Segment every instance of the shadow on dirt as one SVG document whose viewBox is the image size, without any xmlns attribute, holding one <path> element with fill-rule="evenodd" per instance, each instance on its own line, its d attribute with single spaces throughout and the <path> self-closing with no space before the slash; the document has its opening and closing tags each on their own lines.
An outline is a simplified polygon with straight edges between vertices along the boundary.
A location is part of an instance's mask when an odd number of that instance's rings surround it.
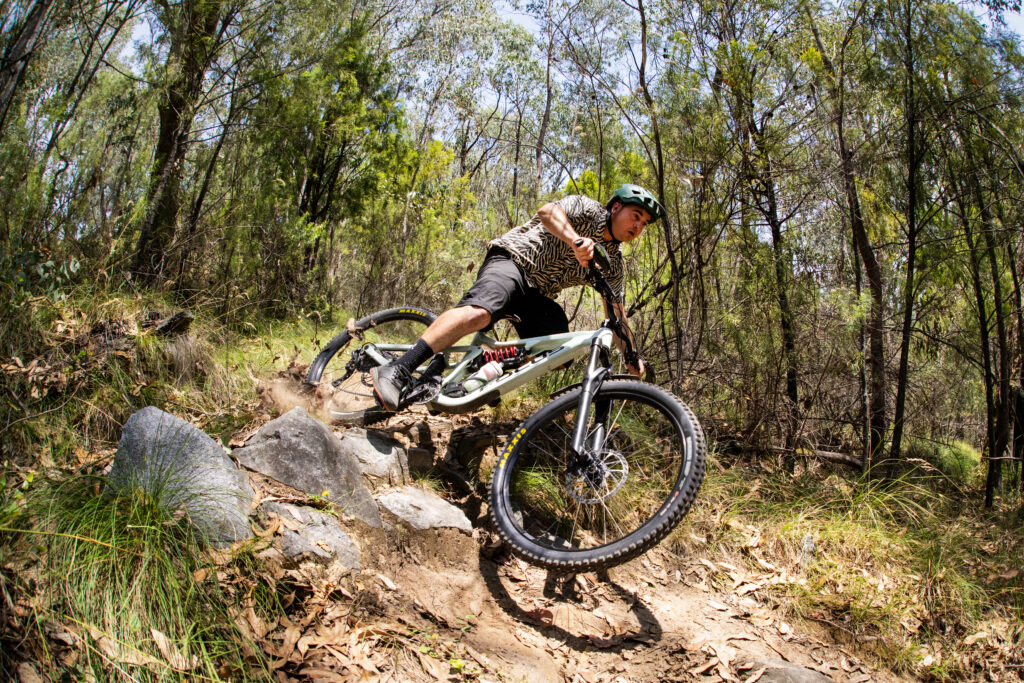
<svg viewBox="0 0 1024 683">
<path fill-rule="evenodd" d="M 482 549 L 479 559 L 480 572 L 486 586 L 497 605 L 512 619 L 537 630 L 548 638 L 557 639 L 575 651 L 599 649 L 611 652 L 619 652 L 646 647 L 661 640 L 663 635 L 663 629 L 654 614 L 636 594 L 615 582 L 604 571 L 598 575 L 599 586 L 609 593 L 602 601 L 621 601 L 636 620 L 636 625 L 624 632 L 615 634 L 609 638 L 573 633 L 554 623 L 552 613 L 545 609 L 524 609 L 503 582 L 499 573 L 499 564 L 487 557 L 486 549 Z M 548 599 L 586 609 L 577 574 L 549 571 L 544 583 L 543 594 Z"/>
</svg>

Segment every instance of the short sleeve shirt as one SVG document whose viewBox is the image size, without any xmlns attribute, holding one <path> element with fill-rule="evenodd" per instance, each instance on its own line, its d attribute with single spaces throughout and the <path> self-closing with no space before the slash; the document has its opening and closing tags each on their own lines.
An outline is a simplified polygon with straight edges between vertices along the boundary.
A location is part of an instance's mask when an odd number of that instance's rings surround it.
<svg viewBox="0 0 1024 683">
<path fill-rule="evenodd" d="M 577 261 L 571 247 L 545 229 L 538 216 L 534 215 L 528 222 L 510 230 L 500 237 L 491 241 L 489 245 L 503 248 L 510 253 L 512 259 L 523 271 L 529 284 L 537 289 L 544 295 L 552 298 L 565 288 L 587 284 L 586 271 Z M 579 195 L 570 195 L 556 202 L 565 212 L 575 231 L 582 237 L 587 237 L 604 246 L 608 253 L 611 267 L 605 272 L 605 276 L 621 301 L 623 294 L 624 269 L 619 243 L 604 239 L 608 218 L 607 208 L 594 199 Z"/>
</svg>

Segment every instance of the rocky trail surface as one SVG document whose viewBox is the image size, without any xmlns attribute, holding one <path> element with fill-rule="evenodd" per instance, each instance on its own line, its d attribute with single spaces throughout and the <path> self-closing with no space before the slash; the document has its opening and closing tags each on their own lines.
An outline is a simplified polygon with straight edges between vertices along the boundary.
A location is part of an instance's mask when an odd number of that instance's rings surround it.
<svg viewBox="0 0 1024 683">
<path fill-rule="evenodd" d="M 372 429 L 331 428 L 314 417 L 320 396 L 296 407 L 279 401 L 290 392 L 278 385 L 263 393 L 280 417 L 254 425 L 231 438 L 233 464 L 216 481 L 225 505 L 188 510 L 191 518 L 223 548 L 218 582 L 240 596 L 274 595 L 284 610 L 265 610 L 256 598 L 244 598 L 235 617 L 240 628 L 269 656 L 271 671 L 279 681 L 523 681 L 550 682 L 757 681 L 858 683 L 901 680 L 869 667 L 856 651 L 833 641 L 824 619 L 798 622 L 768 596 L 770 586 L 801 581 L 756 552 L 741 567 L 715 557 L 685 523 L 650 553 L 602 573 L 558 574 L 534 567 L 508 554 L 492 530 L 487 509 L 487 475 L 512 427 L 465 416 L 431 417 L 424 413 L 404 414 Z M 183 443 L 212 445 L 210 437 L 177 419 L 149 407 L 129 420 L 112 471 L 133 482 L 153 471 L 185 467 Z M 252 572 L 237 571 L 240 552 L 257 560 L 262 586 L 253 584 Z M 199 487 L 214 479 L 203 459 L 199 476 L 181 478 L 186 487 Z M 179 496 L 183 500 L 210 500 L 197 488 Z M 224 483 L 242 478 L 236 494 L 225 494 Z M 147 444 L 132 455 L 132 444 Z"/>
</svg>

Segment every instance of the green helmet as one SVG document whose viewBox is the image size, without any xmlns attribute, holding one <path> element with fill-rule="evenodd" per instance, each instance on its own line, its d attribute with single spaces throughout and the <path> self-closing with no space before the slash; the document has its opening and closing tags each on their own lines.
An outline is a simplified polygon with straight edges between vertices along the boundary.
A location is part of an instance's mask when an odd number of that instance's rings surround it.
<svg viewBox="0 0 1024 683">
<path fill-rule="evenodd" d="M 646 210 L 651 216 L 652 223 L 665 215 L 665 211 L 662 205 L 658 201 L 655 196 L 641 186 L 626 183 L 616 189 L 608 203 L 609 210 L 613 203 L 618 200 L 625 204 L 629 204 L 638 206 Z"/>
</svg>

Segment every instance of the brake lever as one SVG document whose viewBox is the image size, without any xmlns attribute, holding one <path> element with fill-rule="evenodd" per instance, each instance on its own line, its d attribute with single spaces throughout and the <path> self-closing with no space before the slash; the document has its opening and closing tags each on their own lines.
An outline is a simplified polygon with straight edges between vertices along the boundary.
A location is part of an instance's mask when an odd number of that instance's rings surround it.
<svg viewBox="0 0 1024 683">
<path fill-rule="evenodd" d="M 651 383 L 656 383 L 656 373 L 652 364 L 645 358 L 643 360 L 645 368 L 644 369 L 644 381 Z"/>
</svg>

